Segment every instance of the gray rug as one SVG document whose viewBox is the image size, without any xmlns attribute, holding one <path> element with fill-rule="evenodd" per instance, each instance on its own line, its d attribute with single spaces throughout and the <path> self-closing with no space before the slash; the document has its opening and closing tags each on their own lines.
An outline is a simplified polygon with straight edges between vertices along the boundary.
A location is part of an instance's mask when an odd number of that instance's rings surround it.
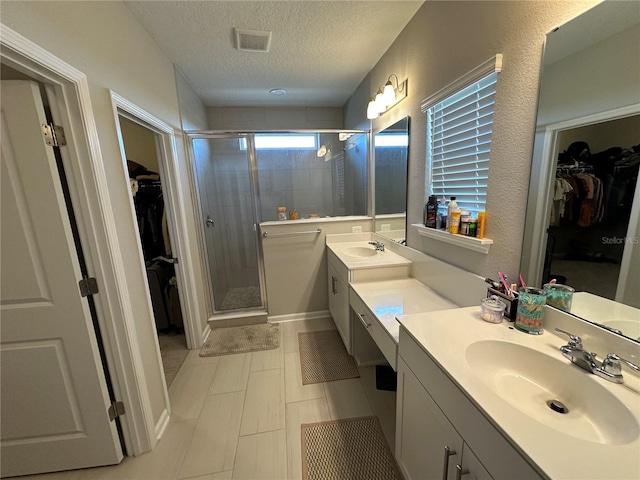
<svg viewBox="0 0 640 480">
<path fill-rule="evenodd" d="M 209 335 L 199 354 L 202 357 L 225 355 L 275 349 L 279 347 L 280 331 L 280 325 L 276 323 L 261 324 L 235 327 L 217 328 L 213 329 Z"/>
<path fill-rule="evenodd" d="M 328 421 L 302 425 L 302 471 L 304 480 L 337 480 L 347 479 L 388 480 L 401 480 L 401 476 L 383 434 L 377 416 Z"/>
</svg>

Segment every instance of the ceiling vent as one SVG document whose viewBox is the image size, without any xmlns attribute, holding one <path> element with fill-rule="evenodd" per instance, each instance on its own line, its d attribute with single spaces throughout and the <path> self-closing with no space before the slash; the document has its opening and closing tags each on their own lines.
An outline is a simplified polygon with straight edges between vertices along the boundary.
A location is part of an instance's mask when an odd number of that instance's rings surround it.
<svg viewBox="0 0 640 480">
<path fill-rule="evenodd" d="M 235 48 L 239 50 L 257 52 L 268 52 L 271 42 L 271 36 L 272 32 L 256 30 L 234 28 Z"/>
</svg>

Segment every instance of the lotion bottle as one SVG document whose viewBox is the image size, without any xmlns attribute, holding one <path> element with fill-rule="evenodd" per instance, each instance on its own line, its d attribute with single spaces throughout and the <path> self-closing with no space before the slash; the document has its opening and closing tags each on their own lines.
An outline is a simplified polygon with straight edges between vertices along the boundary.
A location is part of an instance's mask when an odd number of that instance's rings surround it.
<svg viewBox="0 0 640 480">
<path fill-rule="evenodd" d="M 461 212 L 457 204 L 455 196 L 452 196 L 448 207 L 448 229 L 449 233 L 457 234 L 459 229 L 460 219 L 460 214 Z"/>
</svg>

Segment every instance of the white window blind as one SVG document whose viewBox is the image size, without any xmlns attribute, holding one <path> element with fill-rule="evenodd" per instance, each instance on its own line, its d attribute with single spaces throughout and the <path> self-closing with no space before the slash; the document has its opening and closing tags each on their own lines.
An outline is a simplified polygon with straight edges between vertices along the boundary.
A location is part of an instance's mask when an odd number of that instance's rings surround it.
<svg viewBox="0 0 640 480">
<path fill-rule="evenodd" d="M 492 68 L 481 76 L 474 72 L 473 80 L 460 86 L 460 82 L 456 82 L 456 89 L 449 87 L 443 90 L 437 98 L 426 100 L 422 107 L 427 116 L 427 155 L 428 165 L 427 190 L 432 195 L 449 199 L 454 195 L 459 206 L 472 211 L 481 211 L 485 209 L 496 86 L 499 68 L 496 61 L 495 67 L 487 62 Z"/>
</svg>

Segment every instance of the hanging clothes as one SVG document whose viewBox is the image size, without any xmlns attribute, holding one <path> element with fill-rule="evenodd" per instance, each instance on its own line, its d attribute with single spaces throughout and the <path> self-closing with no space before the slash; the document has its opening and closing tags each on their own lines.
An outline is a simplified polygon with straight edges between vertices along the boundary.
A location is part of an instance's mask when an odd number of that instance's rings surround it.
<svg viewBox="0 0 640 480">
<path fill-rule="evenodd" d="M 558 225 L 565 214 L 565 206 L 570 193 L 574 191 L 574 190 L 570 183 L 564 178 L 560 177 L 556 177 L 554 186 L 553 207 L 551 213 L 550 225 Z"/>
<path fill-rule="evenodd" d="M 138 179 L 138 191 L 134 199 L 135 206 L 143 252 L 145 261 L 149 261 L 158 256 L 166 255 L 162 225 L 162 220 L 164 213 L 164 207 L 162 187 L 159 181 L 155 180 L 144 180 Z"/>
</svg>

